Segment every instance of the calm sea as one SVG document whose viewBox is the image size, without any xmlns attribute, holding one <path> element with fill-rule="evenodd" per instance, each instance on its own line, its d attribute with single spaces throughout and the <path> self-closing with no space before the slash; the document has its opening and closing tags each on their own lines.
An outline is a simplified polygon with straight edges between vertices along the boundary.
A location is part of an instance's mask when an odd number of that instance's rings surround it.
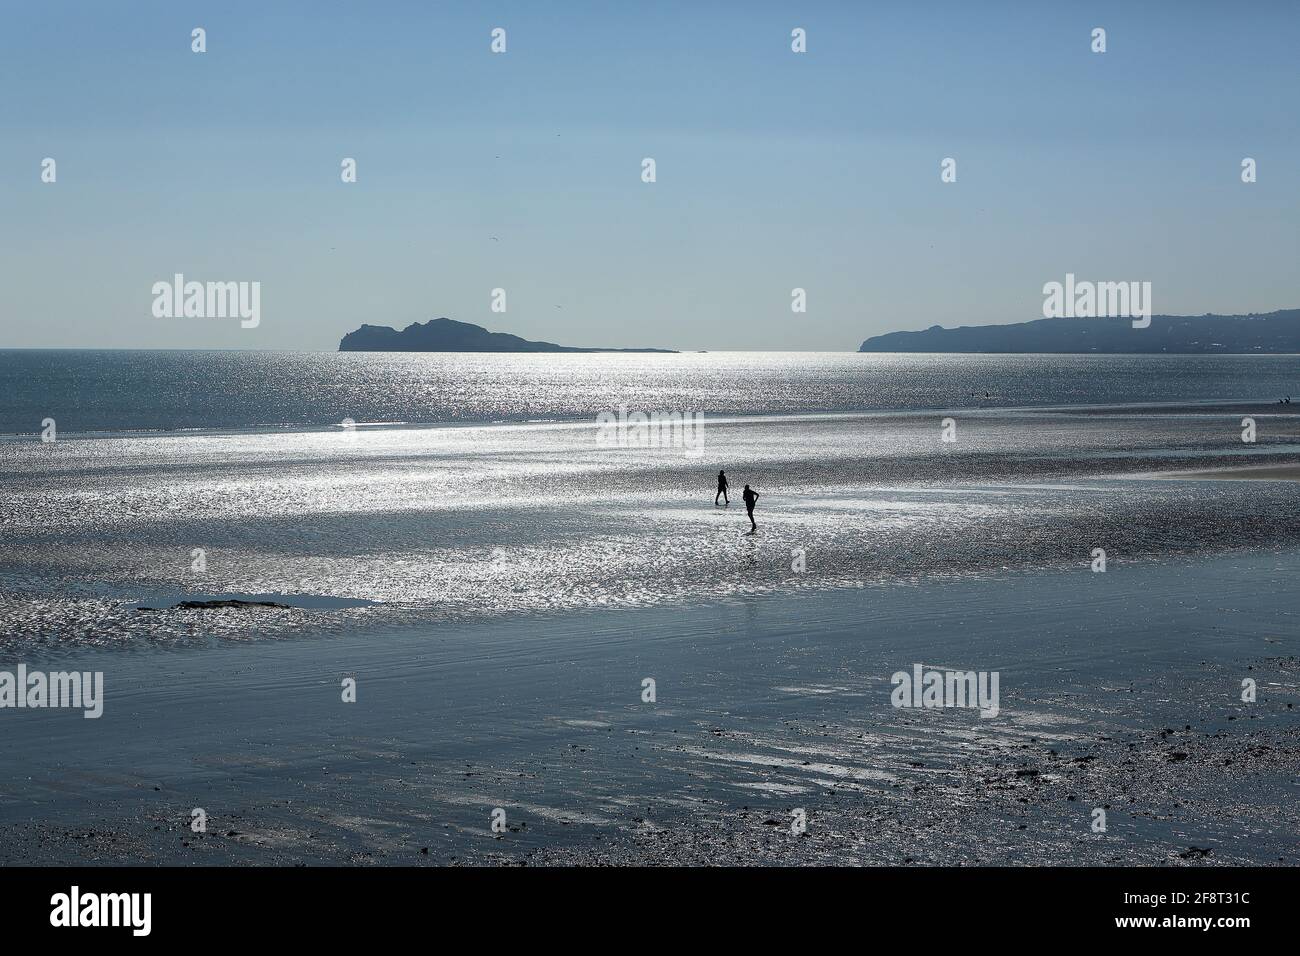
<svg viewBox="0 0 1300 956">
<path fill-rule="evenodd" d="M 39 433 L 43 419 L 54 418 L 60 433 L 333 425 L 341 421 L 429 423 L 584 419 L 625 404 L 637 410 L 745 414 L 947 408 L 989 403 L 1000 407 L 1225 400 L 1274 400 L 1290 393 L 1300 400 L 1300 363 L 1296 356 L 1098 356 L 916 355 L 836 353 L 686 353 L 677 355 L 267 352 L 212 351 L 0 350 L 0 434 Z"/>
</svg>

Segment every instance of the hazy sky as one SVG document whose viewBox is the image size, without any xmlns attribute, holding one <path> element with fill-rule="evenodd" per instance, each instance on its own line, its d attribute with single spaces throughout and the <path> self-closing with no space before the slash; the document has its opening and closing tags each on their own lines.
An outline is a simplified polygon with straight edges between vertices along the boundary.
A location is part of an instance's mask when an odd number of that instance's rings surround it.
<svg viewBox="0 0 1300 956">
<path fill-rule="evenodd" d="M 1043 284 L 1073 272 L 1082 279 L 1151 281 L 1155 313 L 1245 312 L 1300 306 L 1300 2 L 1004 2 L 528 2 L 4 2 L 0 9 L 0 347 L 330 348 L 360 322 L 399 326 L 441 315 L 567 345 L 853 350 L 868 334 L 927 326 L 1021 321 L 1041 316 Z M 178 272 L 193 280 L 261 281 L 261 325 L 248 330 L 235 319 L 154 318 L 151 285 Z M 807 289 L 808 313 L 791 314 L 791 288 Z M 358 160 L 358 183 L 340 182 L 342 158 Z M 1258 183 L 1241 183 L 1242 157 L 1258 161 Z M 940 182 L 942 158 L 957 159 L 957 183 Z M 808 53 L 790 51 L 792 28 L 806 28 Z M 191 53 L 192 28 L 207 29 L 207 53 Z M 489 51 L 492 28 L 506 29 L 507 53 Z M 494 287 L 507 290 L 506 314 L 489 311 Z M 641 182 L 642 158 L 656 159 L 657 183 Z M 1107 30 L 1105 54 L 1090 51 L 1092 28 Z M 56 159 L 57 182 L 41 183 L 43 158 Z"/>
</svg>

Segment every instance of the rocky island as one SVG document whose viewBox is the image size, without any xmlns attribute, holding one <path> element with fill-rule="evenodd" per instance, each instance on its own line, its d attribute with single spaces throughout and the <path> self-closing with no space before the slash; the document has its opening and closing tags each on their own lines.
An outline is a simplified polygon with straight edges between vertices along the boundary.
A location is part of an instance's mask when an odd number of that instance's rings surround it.
<svg viewBox="0 0 1300 956">
<path fill-rule="evenodd" d="M 449 319 L 444 317 L 410 325 L 400 331 L 391 327 L 363 324 L 356 330 L 345 335 L 340 342 L 339 351 L 472 352 L 561 353 L 630 352 L 640 353 L 670 353 L 675 350 L 649 348 L 631 349 L 570 347 L 547 342 L 527 340 L 509 333 L 493 332 L 477 325 Z"/>
</svg>

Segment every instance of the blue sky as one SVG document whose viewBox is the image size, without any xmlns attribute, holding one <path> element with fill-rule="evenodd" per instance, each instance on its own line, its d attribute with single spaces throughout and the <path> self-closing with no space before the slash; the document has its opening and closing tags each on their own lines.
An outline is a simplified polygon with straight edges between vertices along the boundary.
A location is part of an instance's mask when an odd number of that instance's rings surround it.
<svg viewBox="0 0 1300 956">
<path fill-rule="evenodd" d="M 1300 3 L 854 3 L 58 2 L 23 4 L 0 5 L 0 256 L 4 264 L 0 347 L 330 348 L 361 322 L 399 326 L 441 315 L 563 344 L 696 349 L 854 349 L 867 334 L 929 326 L 1021 321 L 1041 316 L 1042 285 L 1072 272 L 1083 279 L 1151 281 L 1156 313 L 1246 312 L 1300 306 L 1300 70 Z M 150 287 L 179 271 L 188 279 L 262 282 L 262 320 L 255 330 L 228 319 L 155 319 Z M 791 288 L 807 289 L 808 314 L 790 313 Z M 489 52 L 491 28 L 507 29 L 507 53 Z M 340 182 L 342 158 L 357 158 L 358 183 Z M 191 53 L 190 30 L 205 27 L 209 52 Z M 807 29 L 808 53 L 790 52 L 792 28 Z M 942 158 L 957 159 L 957 183 L 940 183 Z M 1258 183 L 1241 183 L 1240 161 L 1257 159 Z M 1107 29 L 1107 53 L 1090 52 L 1092 28 Z M 507 289 L 507 313 L 490 312 L 490 291 Z M 57 183 L 40 182 L 42 158 L 57 160 Z M 656 159 L 658 182 L 641 182 L 641 159 Z"/>
</svg>

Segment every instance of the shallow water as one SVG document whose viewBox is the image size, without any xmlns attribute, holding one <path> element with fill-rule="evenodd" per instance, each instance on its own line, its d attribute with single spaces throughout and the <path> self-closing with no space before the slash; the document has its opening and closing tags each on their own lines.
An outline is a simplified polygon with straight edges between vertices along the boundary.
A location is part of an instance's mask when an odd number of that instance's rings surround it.
<svg viewBox="0 0 1300 956">
<path fill-rule="evenodd" d="M 710 602 L 609 614 L 596 612 L 322 639 L 133 653 L 81 649 L 75 667 L 106 674 L 104 716 L 87 721 L 76 710 L 12 710 L 0 748 L 0 863 L 133 863 L 214 864 L 528 862 L 728 864 L 771 863 L 1293 864 L 1299 851 L 1296 702 L 1300 671 L 1291 591 L 1300 556 L 1293 553 L 1145 563 L 1109 571 L 1028 572 L 936 584 Z M 1000 672 L 1000 712 L 991 720 L 964 708 L 892 708 L 890 674 L 917 663 Z M 189 829 L 194 806 L 212 815 L 206 835 Z M 1245 675 L 1260 682 L 1257 703 L 1239 699 Z M 343 676 L 357 679 L 357 703 L 339 700 Z M 807 812 L 807 835 L 791 834 L 792 809 Z M 493 834 L 489 815 L 505 807 L 509 832 Z M 1096 806 L 1110 813 L 1104 836 L 1091 830 Z M 656 701 L 641 696 L 645 677 L 656 680 Z"/>
<path fill-rule="evenodd" d="M 830 356 L 816 375 L 790 357 L 589 357 L 563 374 L 549 357 L 260 357 L 159 360 L 142 382 L 111 375 L 91 386 L 70 360 L 66 390 L 26 388 L 10 419 L 22 432 L 45 395 L 69 396 L 55 443 L 24 435 L 0 441 L 0 653 L 106 672 L 104 719 L 60 709 L 18 712 L 3 750 L 11 778 L 0 790 L 0 860 L 214 862 L 885 862 L 1184 863 L 1198 846 L 1228 864 L 1295 859 L 1295 669 L 1291 592 L 1300 540 L 1300 482 L 1171 480 L 1161 473 L 1300 460 L 1300 414 L 1256 401 L 1281 387 L 1292 361 L 969 357 L 908 368 L 869 356 Z M 1003 716 L 901 712 L 889 707 L 889 673 L 917 661 L 1003 673 Z M 642 445 L 640 433 L 600 431 L 592 411 L 618 406 L 707 411 L 703 431 Z M 717 468 L 761 491 L 754 536 L 739 504 L 713 506 Z M 289 607 L 173 609 L 180 599 L 266 599 Z M 448 419 L 438 426 L 321 427 L 341 419 Z M 959 394 L 973 370 L 999 379 L 988 402 Z M 200 840 L 187 827 L 190 807 L 207 806 L 220 825 Z M 509 806 L 510 834 L 497 841 L 484 822 L 493 806 Z M 808 809 L 808 839 L 785 839 L 791 806 Z M 1092 806 L 1112 809 L 1112 830 L 1103 841 L 1088 828 Z M 1260 678 L 1260 707 L 1239 702 L 1242 674 Z M 359 705 L 341 703 L 340 677 L 356 675 Z M 640 699 L 646 674 L 660 682 L 654 707 Z M 1257 442 L 1242 442 L 1242 417 L 1256 419 Z M 1096 548 L 1106 549 L 1107 574 L 1090 573 Z M 482 424 L 488 417 L 574 420 Z"/>
<path fill-rule="evenodd" d="M 1114 563 L 1170 555 L 1290 546 L 1300 541 L 1300 486 L 1289 482 L 1167 481 L 1144 475 L 1206 464 L 1297 460 L 1298 416 L 1258 415 L 1258 442 L 1242 444 L 1238 414 L 1191 415 L 971 409 L 956 412 L 956 441 L 944 443 L 939 413 L 709 418 L 697 447 L 649 447 L 603 442 L 591 423 L 136 435 L 5 443 L 0 465 L 0 520 L 6 545 L 0 559 L 0 630 L 10 644 L 80 645 L 276 635 L 594 608 L 641 607 L 735 595 L 1060 566 L 1088 566 L 1097 547 Z M 190 610 L 142 614 L 133 605 L 188 591 L 203 595 L 286 594 L 378 602 L 366 607 Z M 758 533 L 751 536 L 738 495 L 745 482 L 759 488 Z M 713 506 L 713 475 L 727 467 L 734 488 L 731 508 Z M 194 571 L 194 549 L 202 549 L 206 569 Z"/>
</svg>

